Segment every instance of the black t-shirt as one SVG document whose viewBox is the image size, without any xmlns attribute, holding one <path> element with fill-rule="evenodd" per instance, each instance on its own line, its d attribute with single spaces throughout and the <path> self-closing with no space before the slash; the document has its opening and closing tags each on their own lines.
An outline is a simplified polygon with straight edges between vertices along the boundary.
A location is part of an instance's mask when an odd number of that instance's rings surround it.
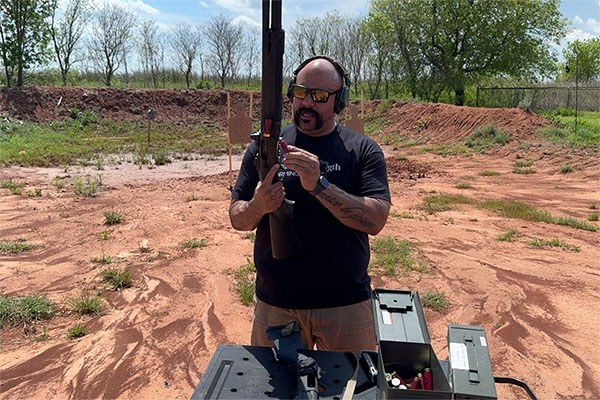
<svg viewBox="0 0 600 400">
<path fill-rule="evenodd" d="M 315 198 L 302 188 L 299 177 L 292 171 L 279 170 L 278 176 L 283 182 L 287 198 L 295 201 L 293 224 L 304 251 L 304 257 L 284 260 L 272 259 L 269 222 L 268 215 L 262 218 L 257 228 L 254 250 L 254 260 L 257 271 L 256 294 L 259 299 L 271 305 L 283 308 L 299 309 L 335 307 L 353 304 L 370 298 L 370 278 L 367 271 L 370 256 L 368 234 L 344 225 Z M 338 125 L 330 134 L 318 137 L 312 137 L 304 134 L 291 125 L 283 129 L 281 135 L 287 143 L 311 152 L 319 157 L 322 172 L 330 183 L 353 195 L 390 200 L 384 156 L 380 148 L 372 139 Z M 257 149 L 256 143 L 251 143 L 244 156 L 237 180 L 232 192 L 232 200 L 251 200 L 259 179 L 257 170 L 253 163 Z"/>
</svg>

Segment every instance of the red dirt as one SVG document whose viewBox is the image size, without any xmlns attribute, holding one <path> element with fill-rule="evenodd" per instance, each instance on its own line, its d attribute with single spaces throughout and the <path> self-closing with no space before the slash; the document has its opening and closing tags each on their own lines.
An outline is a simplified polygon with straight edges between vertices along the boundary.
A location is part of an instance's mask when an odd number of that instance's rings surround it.
<svg viewBox="0 0 600 400">
<path fill-rule="evenodd" d="M 35 250 L 19 255 L 0 255 L 0 292 L 9 296 L 43 293 L 66 310 L 52 319 L 35 325 L 36 332 L 25 335 L 21 327 L 0 328 L 0 397 L 8 399 L 41 398 L 189 398 L 218 343 L 248 343 L 252 308 L 241 305 L 233 292 L 233 271 L 252 255 L 252 244 L 245 234 L 232 229 L 228 220 L 227 159 L 202 158 L 147 170 L 131 164 L 105 165 L 103 172 L 88 168 L 51 169 L 10 167 L 0 169 L 0 181 L 11 179 L 28 181 L 24 191 L 41 188 L 43 197 L 11 196 L 7 189 L 0 189 L 0 240 L 24 239 L 36 245 Z M 544 120 L 520 110 L 481 110 L 443 105 L 397 104 L 384 118 L 392 122 L 385 129 L 419 138 L 412 128 L 422 116 L 432 115 L 421 133 L 432 142 L 461 139 L 475 126 L 489 117 L 532 146 L 518 155 L 534 159 L 537 173 L 528 176 L 510 173 L 517 153 L 506 150 L 484 155 L 444 157 L 418 153 L 418 148 L 394 149 L 385 146 L 393 201 L 392 213 L 382 234 L 412 241 L 430 268 L 426 274 L 411 273 L 393 280 L 374 273 L 374 287 L 446 291 L 452 304 L 446 312 L 425 311 L 434 347 L 439 358 L 447 357 L 446 330 L 449 323 L 483 325 L 486 331 L 495 374 L 525 379 L 542 399 L 600 399 L 600 351 L 595 343 L 600 315 L 600 234 L 561 226 L 507 219 L 471 206 L 431 215 L 420 209 L 424 198 L 433 191 L 463 194 L 478 199 L 511 199 L 525 201 L 558 216 L 586 218 L 591 204 L 600 205 L 600 163 L 597 156 L 580 157 L 542 142 L 533 133 Z M 44 100 L 22 100 L 27 108 L 0 100 L 3 109 L 28 109 L 18 117 L 40 121 L 63 118 L 71 105 L 97 104 L 107 118 L 143 118 L 144 99 L 154 98 L 171 123 L 187 123 L 191 120 L 224 122 L 222 94 L 192 90 L 185 110 L 173 100 L 186 91 L 135 91 L 107 96 L 108 105 L 103 104 L 104 94 L 118 91 L 93 89 L 97 100 L 81 100 L 82 89 L 27 89 Z M 108 291 L 98 277 L 103 268 L 90 260 L 104 254 L 118 258 L 117 266 L 132 268 L 134 287 L 118 292 Z M 95 198 L 76 197 L 69 185 L 59 191 L 50 182 L 57 175 L 70 179 L 87 173 L 101 174 L 105 189 Z M 106 304 L 101 316 L 80 318 L 68 311 L 68 299 L 84 292 L 101 294 Z M 528 246 L 532 238 L 558 239 L 580 247 L 580 252 Z M 110 227 L 103 225 L 103 211 L 120 210 L 125 217 L 124 223 Z M 89 333 L 81 339 L 69 340 L 65 331 L 76 323 L 85 324 Z M 178 243 L 192 237 L 207 239 L 206 248 L 182 250 Z M 520 390 L 498 386 L 500 399 L 524 399 Z M 520 231 L 514 243 L 495 240 L 512 227 Z M 568 161 L 575 167 L 572 174 L 560 174 L 559 167 Z M 486 169 L 500 171 L 500 176 L 484 177 L 477 174 Z M 65 110 L 51 110 L 62 92 Z M 460 190 L 455 187 L 458 182 L 468 182 L 472 188 Z M 35 341 L 45 326 L 49 339 Z M 104 243 L 98 237 L 104 229 L 111 233 Z M 149 252 L 139 245 L 147 239 Z"/>
</svg>

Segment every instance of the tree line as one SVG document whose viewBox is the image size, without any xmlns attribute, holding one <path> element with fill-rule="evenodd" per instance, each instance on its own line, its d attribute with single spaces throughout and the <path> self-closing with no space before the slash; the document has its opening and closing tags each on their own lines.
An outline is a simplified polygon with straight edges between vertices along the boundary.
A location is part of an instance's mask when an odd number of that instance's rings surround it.
<svg viewBox="0 0 600 400">
<path fill-rule="evenodd" d="M 364 88 L 371 99 L 401 94 L 424 100 L 437 100 L 443 95 L 451 95 L 456 104 L 464 104 L 466 88 L 492 80 L 507 79 L 532 82 L 551 79 L 573 79 L 576 73 L 581 82 L 600 79 L 600 39 L 573 42 L 564 51 L 564 62 L 560 63 L 550 44 L 559 44 L 566 34 L 567 22 L 560 13 L 558 0 L 372 0 L 368 15 L 359 17 L 330 12 L 320 17 L 299 18 L 286 32 L 285 67 L 284 75 L 289 77 L 300 61 L 317 54 L 325 54 L 340 59 L 348 70 L 357 96 L 359 87 Z M 183 77 L 186 87 L 198 86 L 208 79 L 215 79 L 221 87 L 232 82 L 249 82 L 259 75 L 261 56 L 261 30 L 257 27 L 235 23 L 226 15 L 215 16 L 202 25 L 179 23 L 166 32 L 153 20 L 146 20 L 116 4 L 105 3 L 95 9 L 91 0 L 67 0 L 61 8 L 57 0 L 0 0 L 0 52 L 6 86 L 22 86 L 29 71 L 49 68 L 55 64 L 63 85 L 68 85 L 74 71 L 91 71 L 101 77 L 105 86 L 112 86 L 117 75 L 144 76 L 150 87 L 160 87 L 175 71 Z"/>
</svg>

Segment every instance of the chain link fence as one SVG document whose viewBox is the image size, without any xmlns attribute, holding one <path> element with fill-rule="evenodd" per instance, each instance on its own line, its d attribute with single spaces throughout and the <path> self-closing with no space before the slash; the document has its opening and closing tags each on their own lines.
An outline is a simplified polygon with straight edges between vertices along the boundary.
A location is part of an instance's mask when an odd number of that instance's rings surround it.
<svg viewBox="0 0 600 400">
<path fill-rule="evenodd" d="M 582 111 L 600 111 L 600 85 L 595 86 L 567 86 L 509 87 L 477 87 L 476 98 L 476 106 L 483 107 L 497 108 L 501 107 L 529 109 L 534 111 L 541 110 L 554 110 L 562 108 L 575 109 Z"/>
</svg>

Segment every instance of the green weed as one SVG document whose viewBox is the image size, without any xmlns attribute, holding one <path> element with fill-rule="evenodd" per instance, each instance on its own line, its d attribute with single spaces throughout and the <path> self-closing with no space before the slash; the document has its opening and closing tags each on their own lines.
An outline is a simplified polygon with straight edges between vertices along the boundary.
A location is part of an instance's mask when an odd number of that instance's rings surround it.
<svg viewBox="0 0 600 400">
<path fill-rule="evenodd" d="M 104 282 L 108 284 L 111 289 L 116 290 L 120 290 L 131 287 L 132 283 L 131 273 L 128 267 L 124 269 L 114 268 L 109 268 L 103 271 L 101 275 Z"/>
<path fill-rule="evenodd" d="M 80 315 L 91 315 L 93 316 L 100 315 L 103 307 L 103 301 L 101 297 L 97 295 L 87 295 L 83 294 L 79 297 L 70 299 L 69 302 L 73 311 Z"/>
<path fill-rule="evenodd" d="M 24 240 L 24 239 L 20 239 L 16 241 L 0 241 L 0 254 L 9 254 L 14 255 L 22 253 L 31 250 L 35 247 Z"/>
<path fill-rule="evenodd" d="M 22 195 L 22 191 L 23 187 L 27 184 L 24 182 L 16 182 L 11 179 L 3 181 L 0 184 L 0 188 L 7 189 L 9 190 L 12 195 Z"/>
<path fill-rule="evenodd" d="M 535 168 L 527 168 L 513 167 L 513 171 L 512 172 L 516 174 L 532 174 L 536 173 L 536 172 Z"/>
<path fill-rule="evenodd" d="M 478 151 L 482 151 L 490 147 L 500 145 L 500 146 L 506 144 L 510 139 L 510 134 L 498 128 L 493 123 L 485 126 L 474 129 L 470 137 L 465 141 L 465 145 Z"/>
<path fill-rule="evenodd" d="M 105 255 L 101 256 L 103 257 L 95 257 L 91 259 L 92 262 L 97 264 L 104 265 L 109 265 L 114 263 L 115 261 L 116 260 L 112 257 Z"/>
<path fill-rule="evenodd" d="M 514 165 L 515 168 L 523 168 L 530 167 L 534 164 L 534 160 L 532 159 L 519 159 L 521 160 L 516 160 L 513 165 Z"/>
<path fill-rule="evenodd" d="M 45 295 L 29 295 L 24 297 L 14 298 L 4 296 L 0 293 L 0 327 L 7 325 L 22 325 L 27 326 L 31 323 L 45 319 L 48 319 L 54 315 L 54 310 L 52 304 Z"/>
<path fill-rule="evenodd" d="M 154 160 L 154 165 L 161 166 L 168 164 L 170 164 L 172 161 L 169 155 L 166 151 L 162 150 L 158 150 L 153 153 L 152 157 Z"/>
<path fill-rule="evenodd" d="M 588 214 L 587 220 L 590 221 L 599 221 L 600 217 L 600 213 L 598 212 L 594 212 L 589 215 Z"/>
<path fill-rule="evenodd" d="M 70 339 L 74 339 L 82 337 L 86 335 L 87 333 L 87 329 L 82 325 L 78 324 L 68 329 L 67 334 L 67 335 Z"/>
<path fill-rule="evenodd" d="M 447 296 L 446 292 L 442 291 L 432 290 L 434 291 L 426 291 L 419 296 L 423 306 L 435 310 L 433 311 L 440 312 L 446 310 L 450 306 L 450 302 Z"/>
<path fill-rule="evenodd" d="M 398 240 L 392 237 L 379 237 L 374 239 L 372 247 L 375 257 L 373 264 L 374 267 L 382 269 L 385 275 L 394 277 L 399 274 L 398 268 L 400 267 L 405 272 L 411 271 L 426 272 L 427 268 L 425 264 L 419 261 L 415 256 L 416 250 L 414 244 L 408 241 Z"/>
<path fill-rule="evenodd" d="M 501 173 L 497 171 L 491 170 L 484 170 L 478 173 L 480 174 L 478 175 L 483 176 L 499 176 Z"/>
<path fill-rule="evenodd" d="M 234 270 L 234 290 L 242 304 L 248 306 L 252 304 L 255 292 L 255 278 L 256 270 L 254 264 L 248 259 L 246 264 L 241 266 Z"/>
<path fill-rule="evenodd" d="M 573 167 L 569 164 L 564 164 L 566 165 L 562 165 L 560 169 L 560 172 L 564 174 L 571 173 L 573 172 Z"/>
<path fill-rule="evenodd" d="M 103 213 L 105 220 L 104 224 L 110 226 L 114 225 L 119 224 L 124 221 L 123 220 L 123 216 L 120 212 L 116 211 L 106 211 Z"/>
<path fill-rule="evenodd" d="M 471 189 L 473 188 L 472 185 L 466 182 L 459 182 L 455 187 L 458 189 Z"/>
<path fill-rule="evenodd" d="M 253 244 L 255 241 L 256 237 L 256 233 L 253 231 L 249 232 L 244 235 L 244 238 L 250 240 Z"/>
<path fill-rule="evenodd" d="M 474 200 L 462 195 L 446 194 L 438 193 L 427 196 L 424 200 L 424 208 L 427 212 L 432 213 L 438 212 L 447 211 L 452 209 L 453 205 L 458 204 L 471 204 L 475 202 Z"/>
<path fill-rule="evenodd" d="M 54 177 L 51 182 L 56 188 L 59 191 L 63 189 L 65 185 L 65 179 L 58 177 Z"/>
<path fill-rule="evenodd" d="M 206 247 L 207 244 L 205 239 L 201 239 L 199 240 L 196 238 L 190 238 L 181 242 L 179 246 L 183 249 L 189 249 L 202 248 Z"/>
<path fill-rule="evenodd" d="M 470 150 L 465 146 L 453 143 L 442 143 L 444 144 L 429 146 L 424 146 L 419 149 L 420 154 L 430 153 L 435 154 L 441 156 L 453 156 L 466 155 L 470 154 Z"/>
<path fill-rule="evenodd" d="M 87 175 L 83 177 L 78 177 L 73 180 L 72 184 L 75 194 L 86 197 L 96 197 L 102 185 L 101 176 L 94 177 Z"/>
<path fill-rule="evenodd" d="M 576 252 L 580 252 L 580 248 L 575 245 L 571 245 L 557 239 L 546 240 L 542 239 L 534 239 L 529 241 L 529 245 L 533 247 L 541 248 L 548 247 L 555 247 L 570 251 Z"/>
<path fill-rule="evenodd" d="M 515 241 L 515 237 L 518 233 L 517 229 L 514 228 L 510 228 L 507 232 L 497 237 L 498 242 L 499 241 L 509 242 L 513 242 Z"/>
</svg>

